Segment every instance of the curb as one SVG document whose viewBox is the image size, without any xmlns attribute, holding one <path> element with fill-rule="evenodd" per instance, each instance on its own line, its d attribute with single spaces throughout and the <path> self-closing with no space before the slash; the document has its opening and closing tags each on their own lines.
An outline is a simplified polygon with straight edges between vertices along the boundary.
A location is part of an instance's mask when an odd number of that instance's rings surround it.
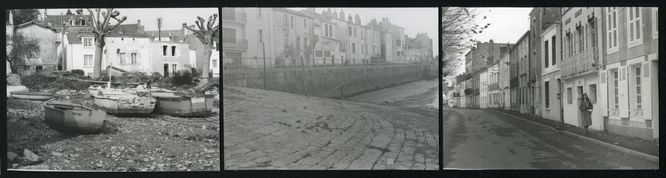
<svg viewBox="0 0 666 178">
<path fill-rule="evenodd" d="M 509 116 L 513 118 L 517 118 L 522 120 L 529 121 L 534 124 L 546 127 L 551 129 L 557 132 L 561 132 L 570 136 L 596 144 L 605 147 L 618 151 L 653 162 L 659 163 L 659 157 L 638 151 L 628 148 L 613 144 L 609 143 L 593 138 L 585 136 L 579 134 L 564 130 L 558 130 L 554 127 L 549 125 L 527 119 L 504 112 L 495 110 L 491 110 L 499 113 Z"/>
</svg>

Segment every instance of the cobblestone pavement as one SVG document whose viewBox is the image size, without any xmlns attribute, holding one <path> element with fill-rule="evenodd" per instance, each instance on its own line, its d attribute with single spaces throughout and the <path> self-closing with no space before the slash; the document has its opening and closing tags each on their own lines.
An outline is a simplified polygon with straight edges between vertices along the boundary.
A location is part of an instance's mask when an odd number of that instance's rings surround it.
<svg viewBox="0 0 666 178">
<path fill-rule="evenodd" d="M 243 88 L 224 87 L 223 91 L 224 157 L 225 169 L 394 169 L 438 169 L 438 127 L 436 110 L 413 108 L 403 108 L 374 104 L 295 95 L 286 93 Z"/>
<path fill-rule="evenodd" d="M 498 112 L 478 109 L 453 109 L 445 108 L 443 116 L 444 122 L 443 132 L 444 148 L 444 168 L 479 169 L 654 169 L 658 168 L 658 164 L 631 156 L 625 153 L 604 147 L 557 132 L 549 128 L 516 118 L 513 118 Z"/>
</svg>

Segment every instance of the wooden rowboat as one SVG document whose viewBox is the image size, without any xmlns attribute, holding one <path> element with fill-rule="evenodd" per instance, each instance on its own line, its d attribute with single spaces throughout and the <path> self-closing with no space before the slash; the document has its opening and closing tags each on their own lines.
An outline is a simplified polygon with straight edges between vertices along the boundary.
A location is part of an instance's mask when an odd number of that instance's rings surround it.
<svg viewBox="0 0 666 178">
<path fill-rule="evenodd" d="M 178 96 L 172 93 L 154 93 L 151 95 L 157 99 L 156 113 L 164 114 L 181 117 L 198 117 L 205 116 L 211 113 L 213 107 L 214 95 L 205 95 L 205 97 L 194 97 Z"/>
<path fill-rule="evenodd" d="M 51 102 L 55 99 L 52 99 L 42 104 L 45 112 L 45 118 L 46 124 L 53 129 L 60 132 L 73 134 L 88 133 L 97 133 L 103 128 L 106 115 L 104 111 L 92 109 L 81 105 L 65 103 L 57 103 Z"/>
<path fill-rule="evenodd" d="M 12 91 L 14 92 L 10 92 L 10 93 L 13 98 L 31 100 L 48 100 L 53 98 L 54 96 L 53 94 L 42 92 L 38 92 L 20 91 Z"/>
<path fill-rule="evenodd" d="M 140 96 L 124 93 L 115 93 L 108 94 L 102 91 L 103 95 L 93 94 L 94 102 L 95 106 L 111 114 L 119 115 L 134 114 L 148 114 L 153 112 L 156 104 L 156 99 L 152 97 L 148 96 Z"/>
</svg>

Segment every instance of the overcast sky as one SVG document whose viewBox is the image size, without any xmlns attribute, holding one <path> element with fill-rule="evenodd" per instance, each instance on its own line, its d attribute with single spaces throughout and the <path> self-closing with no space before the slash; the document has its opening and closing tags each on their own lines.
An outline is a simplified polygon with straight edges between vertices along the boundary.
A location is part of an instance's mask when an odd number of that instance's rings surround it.
<svg viewBox="0 0 666 178">
<path fill-rule="evenodd" d="M 523 34 L 529 30 L 529 14 L 532 8 L 473 8 L 478 15 L 476 19 L 474 20 L 476 24 L 483 25 L 490 23 L 489 27 L 479 34 L 472 35 L 472 38 L 482 42 L 487 42 L 491 39 L 496 43 L 515 43 Z M 461 64 L 455 73 L 460 74 L 464 72 L 465 65 Z M 458 56 L 456 57 L 464 59 L 464 56 Z M 466 54 L 466 51 L 461 54 Z M 485 15 L 486 19 L 483 18 Z"/>
<path fill-rule="evenodd" d="M 366 24 L 373 19 L 381 20 L 384 17 L 388 17 L 391 23 L 405 28 L 405 33 L 410 37 L 415 37 L 417 33 L 426 32 L 433 41 L 433 55 L 439 55 L 438 37 L 439 39 L 438 28 L 439 23 L 438 18 L 438 8 L 331 8 L 332 11 L 340 12 L 340 9 L 344 11 L 346 16 L 350 15 L 355 16 L 357 13 L 361 18 L 362 24 Z M 315 8 L 316 12 L 319 13 L 329 8 Z M 305 8 L 289 8 L 295 10 L 301 10 Z"/>
<path fill-rule="evenodd" d="M 144 26 L 144 29 L 148 31 L 153 30 L 157 30 L 157 17 L 163 17 L 163 25 L 162 29 L 167 30 L 181 29 L 183 23 L 194 24 L 197 16 L 200 16 L 207 20 L 210 15 L 219 13 L 217 8 L 119 8 L 120 16 L 127 16 L 127 20 L 123 24 L 135 24 L 139 18 Z M 47 9 L 48 15 L 58 15 L 66 13 L 68 9 Z M 71 9 L 73 13 L 77 9 Z M 84 10 L 84 14 L 87 14 L 87 10 Z M 44 11 L 42 8 L 40 11 Z"/>
<path fill-rule="evenodd" d="M 515 43 L 523 34 L 529 30 L 529 13 L 533 8 L 477 8 L 475 9 L 478 15 L 476 20 L 477 24 L 483 24 L 490 23 L 490 26 L 480 34 L 475 34 L 473 38 L 480 41 L 485 42 L 489 41 L 491 39 L 496 43 Z M 482 18 L 486 15 L 486 19 Z"/>
</svg>

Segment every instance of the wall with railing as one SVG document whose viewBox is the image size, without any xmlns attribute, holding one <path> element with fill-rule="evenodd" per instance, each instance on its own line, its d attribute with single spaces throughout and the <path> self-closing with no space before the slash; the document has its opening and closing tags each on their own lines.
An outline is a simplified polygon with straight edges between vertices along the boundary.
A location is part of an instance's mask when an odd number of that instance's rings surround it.
<svg viewBox="0 0 666 178">
<path fill-rule="evenodd" d="M 561 68 L 561 74 L 562 78 L 572 77 L 590 71 L 596 70 L 595 65 L 596 67 L 596 61 L 594 53 L 595 49 L 589 49 L 569 57 L 565 57 L 566 59 L 562 61 Z"/>
<path fill-rule="evenodd" d="M 339 66 L 305 67 L 266 68 L 264 73 L 264 68 L 240 69 L 231 69 L 223 70 L 223 85 L 263 89 L 316 96 L 333 98 L 350 96 L 363 92 L 370 91 L 408 82 L 423 79 L 427 70 L 428 65 L 414 64 L 408 64 L 404 65 L 377 65 L 355 66 Z"/>
</svg>

